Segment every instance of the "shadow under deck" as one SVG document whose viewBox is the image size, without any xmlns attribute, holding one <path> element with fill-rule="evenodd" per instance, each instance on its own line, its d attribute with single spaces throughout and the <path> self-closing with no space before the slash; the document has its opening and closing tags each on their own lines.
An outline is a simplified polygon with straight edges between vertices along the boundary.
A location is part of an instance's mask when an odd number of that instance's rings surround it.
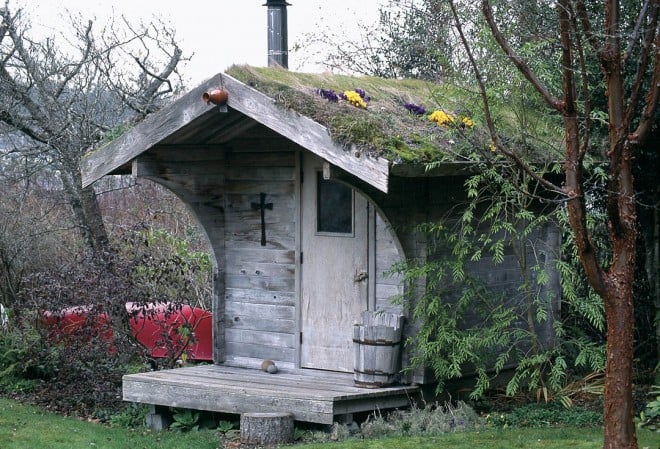
<svg viewBox="0 0 660 449">
<path fill-rule="evenodd" d="M 123 400 L 156 405 L 235 414 L 259 412 L 291 412 L 297 421 L 331 424 L 346 415 L 361 412 L 406 407 L 419 392 L 419 387 L 407 385 L 379 388 L 359 388 L 354 385 L 353 374 L 304 369 L 282 370 L 273 375 L 259 370 L 218 365 L 205 365 L 127 375 L 123 377 Z"/>
</svg>

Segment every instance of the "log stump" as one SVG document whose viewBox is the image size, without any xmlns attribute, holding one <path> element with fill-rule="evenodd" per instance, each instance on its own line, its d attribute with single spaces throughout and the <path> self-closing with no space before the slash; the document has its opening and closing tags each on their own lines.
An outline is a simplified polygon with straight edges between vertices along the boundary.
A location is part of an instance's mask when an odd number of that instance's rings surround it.
<svg viewBox="0 0 660 449">
<path fill-rule="evenodd" d="M 285 444 L 294 442 L 294 421 L 292 413 L 242 413 L 240 419 L 240 437 L 242 443 L 250 444 L 267 445 Z"/>
</svg>

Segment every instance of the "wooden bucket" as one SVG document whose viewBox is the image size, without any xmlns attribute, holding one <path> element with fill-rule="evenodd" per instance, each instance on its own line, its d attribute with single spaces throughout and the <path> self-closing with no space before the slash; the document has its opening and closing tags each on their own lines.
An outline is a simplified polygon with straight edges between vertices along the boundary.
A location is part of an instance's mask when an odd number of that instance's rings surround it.
<svg viewBox="0 0 660 449">
<path fill-rule="evenodd" d="M 392 385 L 396 380 L 396 376 L 399 372 L 399 361 L 401 349 L 401 340 L 403 316 L 390 313 L 366 311 L 362 313 L 362 324 L 356 324 L 353 329 L 354 355 L 354 381 L 357 387 L 374 388 Z"/>
</svg>

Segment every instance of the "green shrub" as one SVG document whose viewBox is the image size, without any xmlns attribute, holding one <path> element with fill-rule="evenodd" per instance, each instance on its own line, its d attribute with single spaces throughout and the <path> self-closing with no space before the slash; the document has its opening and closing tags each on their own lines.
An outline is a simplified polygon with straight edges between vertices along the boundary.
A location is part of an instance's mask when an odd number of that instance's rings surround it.
<svg viewBox="0 0 660 449">
<path fill-rule="evenodd" d="M 222 420 L 218 422 L 217 430 L 221 433 L 226 434 L 231 431 L 235 429 L 235 425 L 232 421 Z"/>
<path fill-rule="evenodd" d="M 654 385 L 648 393 L 650 399 L 647 403 L 643 411 L 641 411 L 638 421 L 640 427 L 644 427 L 656 431 L 660 430 L 660 385 Z"/>
<path fill-rule="evenodd" d="M 483 427 L 483 421 L 471 407 L 460 401 L 455 404 L 446 403 L 442 404 L 435 403 L 426 404 L 422 407 L 414 406 L 407 410 L 396 410 L 385 416 L 379 414 L 373 415 L 363 424 L 361 429 L 363 437 L 368 438 L 378 436 L 413 435 L 413 436 L 430 435 L 452 432 L 474 430 Z"/>
<path fill-rule="evenodd" d="M 180 432 L 195 431 L 199 430 L 200 413 L 189 409 L 180 410 L 176 409 L 172 415 L 173 421 L 170 425 L 169 429 Z"/>
<path fill-rule="evenodd" d="M 132 429 L 144 427 L 145 423 L 145 418 L 149 411 L 149 407 L 144 404 L 134 403 L 130 403 L 122 412 L 111 415 L 108 420 L 111 427 L 123 428 L 128 429 Z"/>
<path fill-rule="evenodd" d="M 59 352 L 58 348 L 47 344 L 34 328 L 26 325 L 23 329 L 14 327 L 0 331 L 0 389 L 7 392 L 23 392 L 32 391 L 36 385 L 43 381 L 50 380 L 58 374 L 59 370 L 57 362 Z"/>
<path fill-rule="evenodd" d="M 526 193 L 535 183 L 518 173 L 507 173 L 503 165 L 484 166 L 464 183 L 465 201 L 434 221 L 417 226 L 416 231 L 427 244 L 424 256 L 395 265 L 393 272 L 403 275 L 407 286 L 401 300 L 413 319 L 421 323 L 416 333 L 408 338 L 407 343 L 416 348 L 411 359 L 412 367 L 431 368 L 438 382 L 436 391 L 442 392 L 448 381 L 474 373 L 475 382 L 469 397 L 475 401 L 493 387 L 492 380 L 512 368 L 505 387 L 506 394 L 512 396 L 525 392 L 551 398 L 558 396 L 570 380 L 569 375 L 603 370 L 605 348 L 601 334 L 605 324 L 602 300 L 586 285 L 572 255 L 576 251 L 574 243 L 568 236 L 560 253 L 549 237 L 569 228 L 562 208 L 550 208 L 536 201 Z M 494 269 L 506 271 L 506 280 L 480 274 Z M 560 314 L 565 310 L 572 312 L 567 316 Z M 566 255 L 568 260 L 561 260 L 559 254 Z M 594 331 L 588 334 L 583 327 Z"/>
<path fill-rule="evenodd" d="M 535 428 L 542 427 L 567 426 L 587 427 L 600 426 L 603 424 L 603 417 L 602 412 L 598 412 L 577 407 L 567 408 L 558 403 L 552 403 L 546 404 L 540 403 L 538 404 L 528 404 L 517 407 L 506 413 L 499 413 L 495 412 L 490 414 L 486 417 L 486 422 L 490 425 L 503 428 L 514 427 L 518 428 L 525 427 L 530 427 Z"/>
</svg>

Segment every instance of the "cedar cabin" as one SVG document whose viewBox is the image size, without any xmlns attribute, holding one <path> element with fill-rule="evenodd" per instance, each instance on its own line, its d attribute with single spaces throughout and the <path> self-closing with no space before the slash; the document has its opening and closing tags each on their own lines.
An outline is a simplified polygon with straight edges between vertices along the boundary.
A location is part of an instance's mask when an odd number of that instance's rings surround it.
<svg viewBox="0 0 660 449">
<path fill-rule="evenodd" d="M 463 182 L 470 171 L 470 163 L 447 161 L 431 170 L 390 153 L 374 154 L 372 149 L 332 138 L 329 128 L 295 110 L 316 107 L 332 118 L 344 112 L 367 117 L 399 108 L 406 127 L 423 126 L 449 146 L 441 126 L 411 116 L 401 105 L 401 99 L 420 101 L 419 94 L 428 91 L 428 84 L 418 82 L 296 74 L 277 68 L 232 67 L 229 74 L 217 74 L 150 117 L 120 137 L 83 158 L 82 174 L 85 187 L 108 174 L 130 174 L 156 182 L 174 192 L 193 212 L 207 236 L 214 260 L 213 313 L 214 364 L 124 376 L 124 399 L 144 403 L 232 413 L 267 411 L 293 413 L 296 420 L 327 424 L 353 413 L 409 405 L 410 397 L 433 380 L 423 369 L 405 373 L 397 384 L 381 388 L 357 388 L 353 381 L 354 357 L 353 329 L 364 311 L 404 312 L 391 300 L 404 292 L 402 278 L 384 275 L 395 262 L 426 256 L 427 241 L 414 231 L 414 225 L 439 218 L 464 198 Z M 344 102 L 332 103 L 319 96 L 314 88 L 330 86 L 339 81 L 359 86 L 373 96 L 366 111 Z M 506 262 L 494 268 L 485 259 L 474 268 L 496 291 L 515 290 L 520 283 L 520 275 Z M 559 230 L 549 225 L 536 238 L 545 248 L 548 269 L 559 244 Z M 226 92 L 227 100 L 218 105 L 202 100 L 218 88 Z M 280 371 L 270 375 L 258 369 L 264 359 L 274 360 Z M 415 322 L 406 322 L 403 339 L 415 331 Z M 409 348 L 403 347 L 401 368 L 407 367 Z M 557 275 L 545 287 L 559 292 Z M 544 335 L 553 338 L 550 321 Z M 269 75 L 280 81 L 268 84 Z"/>
<path fill-rule="evenodd" d="M 442 110 L 460 108 L 475 101 L 463 98 L 451 104 L 438 104 L 437 98 L 450 99 L 459 92 L 435 94 L 427 82 L 288 73 L 287 69 L 287 4 L 285 0 L 267 0 L 269 70 L 235 66 L 226 73 L 215 75 L 107 145 L 88 154 L 81 163 L 84 187 L 109 174 L 128 174 L 156 182 L 172 191 L 191 209 L 208 239 L 214 261 L 213 290 L 214 364 L 124 376 L 123 399 L 152 405 L 151 426 L 163 426 L 157 408 L 176 407 L 240 414 L 259 412 L 290 413 L 298 421 L 330 424 L 338 420 L 351 420 L 354 413 L 409 406 L 411 398 L 434 380 L 425 369 L 408 370 L 410 349 L 399 341 L 415 333 L 416 323 L 409 320 L 395 341 L 389 335 L 402 330 L 388 325 L 385 351 L 362 338 L 380 327 L 354 326 L 366 319 L 401 321 L 402 308 L 392 300 L 405 292 L 402 278 L 385 274 L 396 263 L 411 258 L 425 259 L 429 242 L 414 227 L 447 215 L 465 197 L 463 182 L 477 166 L 459 154 L 450 135 L 434 124 L 409 115 L 402 103 L 424 103 Z M 472 267 L 494 292 L 515 292 L 522 280 L 512 261 L 493 267 L 486 258 Z M 551 279 L 543 288 L 559 293 L 559 282 L 551 261 L 559 251 L 560 232 L 549 224 L 535 238 Z M 360 87 L 373 97 L 366 111 L 348 102 L 332 102 L 318 95 L 320 89 L 352 90 Z M 280 370 L 272 375 L 259 369 L 264 360 L 273 360 Z M 539 332 L 541 338 L 553 339 L 550 319 Z M 436 161 L 431 171 L 422 162 Z"/>
</svg>

